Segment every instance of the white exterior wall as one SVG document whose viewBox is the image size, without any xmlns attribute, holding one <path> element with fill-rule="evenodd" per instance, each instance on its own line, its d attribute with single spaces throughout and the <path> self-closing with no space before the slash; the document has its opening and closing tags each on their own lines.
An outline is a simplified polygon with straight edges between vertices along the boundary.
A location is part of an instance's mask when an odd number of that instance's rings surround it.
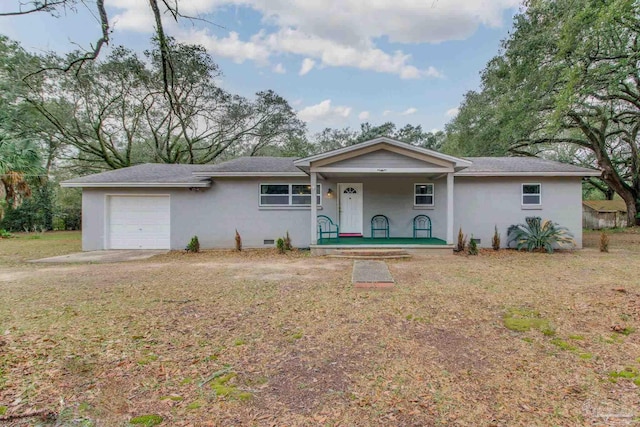
<svg viewBox="0 0 640 427">
<path fill-rule="evenodd" d="M 506 248 L 507 240 L 507 230 L 510 225 L 525 222 L 525 217 L 536 216 L 553 221 L 567 228 L 572 232 L 578 248 L 582 248 L 582 203 L 581 178 L 577 177 L 464 177 L 456 176 L 455 180 L 454 201 L 454 233 L 456 237 L 460 227 L 470 237 L 481 239 L 480 247 L 490 247 L 495 225 L 501 235 L 501 245 Z M 541 183 L 542 206 L 535 208 L 521 206 L 521 187 L 523 183 Z"/>
<path fill-rule="evenodd" d="M 235 244 L 235 229 L 240 233 L 244 248 L 272 247 L 272 244 L 265 245 L 263 240 L 276 240 L 288 231 L 295 247 L 309 247 L 310 208 L 259 207 L 259 184 L 264 183 L 308 183 L 308 177 L 299 178 L 263 178 L 241 179 L 226 178 L 215 181 L 210 188 L 201 188 L 198 192 L 190 191 L 186 188 L 156 189 L 137 188 L 133 189 L 115 188 L 103 189 L 87 188 L 83 190 L 83 251 L 105 249 L 105 237 L 107 233 L 106 202 L 108 195 L 127 195 L 170 194 L 171 240 L 171 249 L 183 249 L 194 235 L 198 236 L 202 248 L 233 248 Z M 322 190 L 326 195 L 326 190 L 323 184 Z"/>
<path fill-rule="evenodd" d="M 210 188 L 203 188 L 197 193 L 186 188 L 164 189 L 150 189 L 84 188 L 83 193 L 83 251 L 104 249 L 108 222 L 106 205 L 107 195 L 170 194 L 171 228 L 171 249 L 183 249 L 193 235 L 198 235 L 202 248 L 234 248 L 235 228 L 241 234 L 244 247 L 272 247 L 263 243 L 266 239 L 276 240 L 289 231 L 294 247 L 309 247 L 311 219 L 310 207 L 296 208 L 259 208 L 259 184 L 264 183 L 309 183 L 309 177 L 295 178 L 232 178 L 216 179 Z M 461 226 L 465 233 L 481 239 L 481 246 L 489 247 L 495 224 L 502 236 L 502 244 L 506 245 L 506 231 L 509 225 L 524 222 L 525 216 L 540 216 L 570 228 L 580 248 L 582 243 L 581 178 L 490 178 L 456 177 L 454 192 L 454 235 Z M 318 181 L 322 186 L 322 207 L 316 213 L 329 216 L 337 223 L 337 182 L 363 182 L 363 231 L 366 238 L 370 235 L 370 219 L 377 214 L 384 214 L 390 218 L 390 232 L 392 237 L 412 237 L 412 218 L 419 214 L 427 214 L 433 222 L 433 237 L 446 239 L 446 177 L 435 180 L 416 176 L 404 177 L 393 176 L 365 177 L 352 176 Z M 542 210 L 526 210 L 521 207 L 521 183 L 542 183 Z M 435 183 L 435 206 L 428 209 L 413 207 L 413 183 Z M 334 196 L 327 199 L 326 194 L 330 187 Z"/>
</svg>

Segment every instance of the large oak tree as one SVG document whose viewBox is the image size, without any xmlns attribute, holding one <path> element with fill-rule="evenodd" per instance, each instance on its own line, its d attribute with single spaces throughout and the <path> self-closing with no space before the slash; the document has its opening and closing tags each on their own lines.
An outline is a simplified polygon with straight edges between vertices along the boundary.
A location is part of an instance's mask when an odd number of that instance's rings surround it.
<svg viewBox="0 0 640 427">
<path fill-rule="evenodd" d="M 640 165 L 638 132 L 640 128 L 640 48 L 638 42 L 640 31 L 640 5 L 635 0 L 529 0 L 523 12 L 516 16 L 511 34 L 504 42 L 502 53 L 490 61 L 483 73 L 481 91 L 467 93 L 458 117 L 448 125 L 448 138 L 445 147 L 451 152 L 464 155 L 493 155 L 498 154 L 541 155 L 559 158 L 558 153 L 571 151 L 576 162 L 595 166 L 603 171 L 602 178 L 593 183 L 614 190 L 626 202 L 630 224 L 640 223 Z"/>
</svg>

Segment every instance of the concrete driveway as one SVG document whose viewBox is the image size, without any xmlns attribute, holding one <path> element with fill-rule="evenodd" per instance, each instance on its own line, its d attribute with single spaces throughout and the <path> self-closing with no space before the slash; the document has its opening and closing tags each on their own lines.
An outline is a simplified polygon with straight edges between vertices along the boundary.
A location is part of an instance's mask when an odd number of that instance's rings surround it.
<svg viewBox="0 0 640 427">
<path fill-rule="evenodd" d="M 65 255 L 46 258 L 29 261 L 35 263 L 111 263 L 142 260 L 150 258 L 156 255 L 168 253 L 168 250 L 102 250 L 100 251 L 91 251 L 74 253 Z"/>
</svg>

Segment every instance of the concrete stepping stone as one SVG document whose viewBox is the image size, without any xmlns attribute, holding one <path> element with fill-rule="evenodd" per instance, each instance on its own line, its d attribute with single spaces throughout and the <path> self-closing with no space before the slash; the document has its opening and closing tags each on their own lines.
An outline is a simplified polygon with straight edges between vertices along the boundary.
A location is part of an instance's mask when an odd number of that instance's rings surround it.
<svg viewBox="0 0 640 427">
<path fill-rule="evenodd" d="M 390 273 L 387 265 L 384 261 L 368 260 L 355 260 L 353 265 L 352 282 L 355 289 L 392 289 L 394 285 L 394 280 Z"/>
</svg>

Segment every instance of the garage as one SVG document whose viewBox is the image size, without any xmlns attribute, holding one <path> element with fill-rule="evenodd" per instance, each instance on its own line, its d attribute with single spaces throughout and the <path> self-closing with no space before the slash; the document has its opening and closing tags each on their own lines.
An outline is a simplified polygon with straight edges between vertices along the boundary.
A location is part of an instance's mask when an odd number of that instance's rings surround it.
<svg viewBox="0 0 640 427">
<path fill-rule="evenodd" d="M 157 196 L 149 195 L 119 196 L 109 196 L 108 205 L 108 238 L 106 245 L 108 249 L 170 249 L 170 197 L 166 195 Z"/>
</svg>

